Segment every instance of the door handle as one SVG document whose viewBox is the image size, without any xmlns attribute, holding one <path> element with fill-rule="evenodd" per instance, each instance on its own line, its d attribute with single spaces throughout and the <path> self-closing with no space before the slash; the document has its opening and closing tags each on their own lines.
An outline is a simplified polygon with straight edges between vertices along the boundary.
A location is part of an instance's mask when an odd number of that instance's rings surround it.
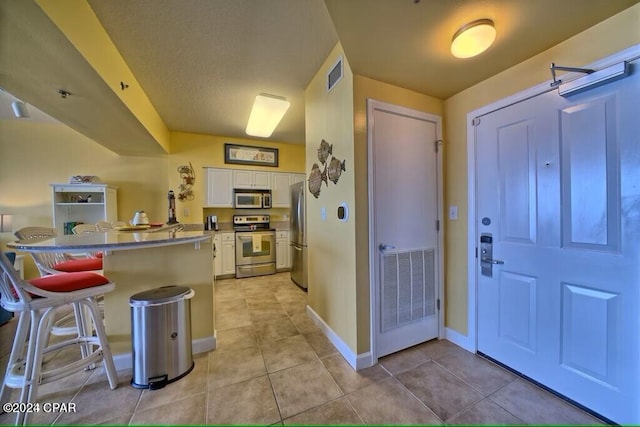
<svg viewBox="0 0 640 427">
<path fill-rule="evenodd" d="M 301 248 L 297 246 L 292 244 L 293 245 L 289 245 L 298 251 L 302 251 L 302 248 Z"/>
<path fill-rule="evenodd" d="M 379 244 L 378 248 L 381 253 L 383 253 L 388 250 L 393 249 L 395 249 L 395 246 L 392 245 L 382 244 L 383 243 Z"/>
<path fill-rule="evenodd" d="M 504 264 L 504 261 L 500 260 L 493 259 L 489 258 L 481 258 L 481 262 L 493 264 L 499 265 L 497 264 Z"/>
</svg>

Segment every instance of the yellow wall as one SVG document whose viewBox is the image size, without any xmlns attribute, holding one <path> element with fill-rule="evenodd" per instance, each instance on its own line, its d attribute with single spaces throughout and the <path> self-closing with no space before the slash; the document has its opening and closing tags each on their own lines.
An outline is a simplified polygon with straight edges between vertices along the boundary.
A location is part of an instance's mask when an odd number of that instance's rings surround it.
<svg viewBox="0 0 640 427">
<path fill-rule="evenodd" d="M 447 289 L 446 314 L 446 325 L 464 335 L 468 334 L 467 299 L 467 235 L 468 231 L 467 222 L 469 216 L 467 174 L 467 126 L 466 117 L 469 112 L 550 79 L 549 65 L 553 62 L 563 65 L 580 67 L 640 42 L 640 4 L 632 7 L 552 48 L 474 86 L 450 98 L 445 101 L 445 128 L 446 132 L 445 165 L 445 205 L 458 205 L 458 221 L 447 221 L 445 240 L 446 280 Z"/>
<path fill-rule="evenodd" d="M 344 53 L 339 43 L 329 55 L 305 91 L 306 143 L 306 170 L 308 176 L 314 162 L 324 169 L 319 160 L 317 150 L 323 138 L 333 145 L 333 156 L 346 163 L 346 169 L 341 175 L 337 184 L 330 182 L 321 184 L 321 192 L 317 199 L 307 190 L 307 195 L 308 277 L 308 304 L 355 354 L 357 345 L 356 326 L 355 223 L 356 213 L 354 184 L 353 109 L 353 76 L 345 57 L 343 77 L 328 94 L 326 88 L 326 73 Z M 350 209 L 348 222 L 338 221 L 336 214 L 337 208 L 341 202 L 346 202 Z M 321 220 L 321 208 L 326 209 L 326 220 Z"/>
<path fill-rule="evenodd" d="M 368 255 L 369 251 L 368 168 L 367 129 L 367 99 L 373 99 L 441 116 L 443 112 L 443 102 L 439 99 L 371 79 L 366 77 L 354 75 L 354 126 L 355 178 L 356 210 L 356 225 L 357 247 L 356 254 L 357 268 L 356 272 L 357 280 L 357 320 L 358 340 L 357 353 L 361 354 L 370 350 L 370 310 L 369 259 Z"/>
</svg>

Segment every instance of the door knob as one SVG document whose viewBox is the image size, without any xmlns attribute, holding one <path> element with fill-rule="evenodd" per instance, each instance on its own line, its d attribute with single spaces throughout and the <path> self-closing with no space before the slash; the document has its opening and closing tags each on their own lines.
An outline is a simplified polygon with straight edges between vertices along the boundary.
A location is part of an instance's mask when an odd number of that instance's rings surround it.
<svg viewBox="0 0 640 427">
<path fill-rule="evenodd" d="M 378 245 L 380 246 L 378 247 L 380 252 L 383 253 L 388 250 L 393 249 L 395 249 L 395 246 L 391 245 L 383 244 L 382 243 Z"/>
</svg>

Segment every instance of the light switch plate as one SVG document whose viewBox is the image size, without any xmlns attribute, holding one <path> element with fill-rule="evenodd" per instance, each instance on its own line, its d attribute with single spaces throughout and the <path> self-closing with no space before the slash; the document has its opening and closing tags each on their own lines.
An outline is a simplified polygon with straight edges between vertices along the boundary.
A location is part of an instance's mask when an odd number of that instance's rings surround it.
<svg viewBox="0 0 640 427">
<path fill-rule="evenodd" d="M 449 214 L 448 216 L 449 220 L 457 220 L 458 218 L 458 207 L 456 206 L 449 206 Z"/>
</svg>

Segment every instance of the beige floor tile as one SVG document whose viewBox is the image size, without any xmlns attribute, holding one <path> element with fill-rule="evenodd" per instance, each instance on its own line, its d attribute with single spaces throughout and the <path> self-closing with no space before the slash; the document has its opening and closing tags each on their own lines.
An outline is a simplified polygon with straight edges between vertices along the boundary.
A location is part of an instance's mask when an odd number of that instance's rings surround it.
<svg viewBox="0 0 640 427">
<path fill-rule="evenodd" d="M 413 347 L 384 357 L 379 359 L 379 363 L 386 369 L 394 375 L 415 367 L 431 359 L 421 351 L 419 347 Z"/>
<path fill-rule="evenodd" d="M 389 373 L 378 364 L 368 368 L 362 369 L 357 371 L 351 367 L 343 357 L 339 354 L 321 358 L 322 362 L 328 370 L 338 385 L 345 394 L 351 393 L 359 389 L 366 387 L 384 379 L 389 378 Z"/>
<path fill-rule="evenodd" d="M 94 424 L 103 422 L 111 419 L 119 415 L 133 414 L 143 390 L 134 388 L 130 384 L 130 377 L 121 378 L 118 387 L 114 390 L 110 390 L 107 382 L 102 380 L 94 382 L 89 381 L 72 400 L 76 405 L 77 413 L 72 413 L 64 414 L 55 422 L 58 424 Z"/>
<path fill-rule="evenodd" d="M 158 425 L 162 424 L 166 425 L 185 424 L 205 424 L 206 405 L 207 395 L 205 391 L 200 394 L 191 396 L 180 400 L 176 399 L 163 405 L 144 410 L 137 410 L 131 420 L 131 425 Z"/>
<path fill-rule="evenodd" d="M 588 414 L 534 385 L 520 379 L 516 379 L 492 395 L 490 399 L 528 424 L 601 424 L 601 422 Z"/>
<path fill-rule="evenodd" d="M 428 359 L 436 360 L 443 356 L 459 354 L 460 353 L 468 353 L 468 351 L 458 346 L 447 340 L 434 339 L 427 342 L 421 344 L 414 347 L 426 355 Z"/>
<path fill-rule="evenodd" d="M 301 335 L 295 336 L 276 341 L 271 341 L 260 345 L 267 370 L 270 373 L 289 368 L 314 361 L 318 359 L 312 348 Z"/>
<path fill-rule="evenodd" d="M 259 343 L 261 344 L 266 342 L 273 341 L 297 335 L 299 335 L 299 332 L 289 318 L 282 318 L 258 323 L 254 325 L 254 332 Z"/>
<path fill-rule="evenodd" d="M 217 331 L 222 330 L 252 325 L 251 317 L 250 317 L 248 309 L 243 310 L 239 310 L 232 312 L 221 314 L 216 312 L 215 327 Z"/>
<path fill-rule="evenodd" d="M 319 357 L 323 357 L 339 353 L 337 350 L 325 335 L 321 333 L 316 334 L 305 334 L 304 336 L 306 340 L 311 346 Z"/>
<path fill-rule="evenodd" d="M 478 392 L 450 373 L 433 362 L 429 361 L 415 368 L 397 375 L 397 379 L 432 410 L 441 419 L 445 421 L 452 416 L 462 411 L 481 399 L 483 396 Z"/>
<path fill-rule="evenodd" d="M 489 424 L 496 425 L 514 425 L 523 424 L 523 421 L 519 419 L 488 399 L 483 399 L 461 413 L 448 420 L 446 424 L 479 425 L 485 425 Z"/>
<path fill-rule="evenodd" d="M 241 299 L 246 298 L 243 289 L 239 286 L 235 284 L 231 283 L 226 283 L 224 284 L 217 282 L 215 286 L 216 290 L 215 293 L 215 297 L 217 302 Z"/>
<path fill-rule="evenodd" d="M 217 315 L 237 312 L 238 311 L 244 311 L 248 309 L 247 302 L 245 298 L 236 298 L 238 299 L 216 300 L 215 307 L 215 312 Z"/>
<path fill-rule="evenodd" d="M 394 378 L 389 378 L 347 395 L 349 401 L 357 413 L 366 424 L 442 424 L 435 414 L 416 398 Z"/>
<path fill-rule="evenodd" d="M 346 397 L 340 398 L 304 412 L 283 421 L 285 425 L 303 425 L 307 424 L 324 425 L 352 425 L 365 424 L 356 413 Z"/>
<path fill-rule="evenodd" d="M 242 349 L 257 346 L 257 340 L 253 331 L 255 327 L 251 326 L 246 326 L 230 329 L 218 330 L 216 336 L 216 352 L 222 351 Z"/>
<path fill-rule="evenodd" d="M 271 304 L 273 303 L 266 303 L 264 304 L 256 304 L 249 308 L 249 314 L 252 322 L 255 323 L 284 318 L 288 317 L 287 313 L 284 311 L 279 303 Z"/>
<path fill-rule="evenodd" d="M 322 333 L 321 329 L 316 325 L 306 313 L 302 313 L 289 316 L 301 334 L 309 334 Z"/>
<path fill-rule="evenodd" d="M 469 352 L 457 352 L 439 358 L 435 363 L 442 366 L 486 396 L 494 392 L 510 382 L 516 379 L 516 376 L 496 365 L 476 355 Z"/>
<path fill-rule="evenodd" d="M 261 376 L 247 381 L 216 389 L 210 391 L 207 406 L 207 424 L 272 424 L 280 421 L 280 415 L 268 376 Z"/>
<path fill-rule="evenodd" d="M 264 293 L 266 294 L 255 297 L 247 297 L 246 300 L 248 308 L 257 308 L 262 305 L 267 304 L 279 304 L 279 302 L 276 298 L 272 293 Z"/>
<path fill-rule="evenodd" d="M 285 312 L 290 316 L 301 314 L 306 314 L 306 303 L 283 301 L 280 304 Z"/>
<path fill-rule="evenodd" d="M 207 389 L 208 354 L 194 356 L 194 368 L 190 373 L 178 380 L 167 385 L 163 388 L 156 390 L 144 389 L 138 405 L 137 411 L 143 411 L 150 408 L 161 406 L 195 395 L 204 393 Z"/>
<path fill-rule="evenodd" d="M 340 397 L 342 393 L 320 360 L 271 374 L 269 374 L 281 415 L 283 419 L 287 418 Z"/>
<path fill-rule="evenodd" d="M 220 352 L 214 351 L 209 354 L 208 390 L 209 390 L 252 379 L 267 374 L 266 370 L 261 352 L 258 347 Z"/>
</svg>

